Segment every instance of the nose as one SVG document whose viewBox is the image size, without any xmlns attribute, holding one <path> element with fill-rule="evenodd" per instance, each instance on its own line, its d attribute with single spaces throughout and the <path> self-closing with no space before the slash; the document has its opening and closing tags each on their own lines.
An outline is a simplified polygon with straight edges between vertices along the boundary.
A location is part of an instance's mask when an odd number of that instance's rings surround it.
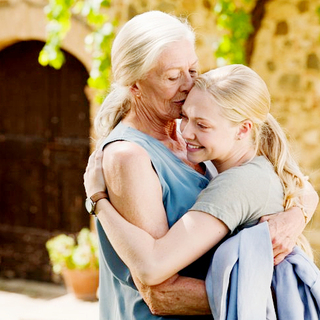
<svg viewBox="0 0 320 320">
<path fill-rule="evenodd" d="M 189 121 L 186 120 L 181 122 L 180 127 L 181 133 L 184 140 L 190 140 L 188 141 L 194 140 L 195 136 L 192 129 L 192 126 Z"/>
<path fill-rule="evenodd" d="M 183 82 L 180 87 L 180 90 L 185 92 L 189 93 L 194 84 L 195 78 L 191 76 L 189 72 L 187 72 L 183 78 Z"/>
</svg>

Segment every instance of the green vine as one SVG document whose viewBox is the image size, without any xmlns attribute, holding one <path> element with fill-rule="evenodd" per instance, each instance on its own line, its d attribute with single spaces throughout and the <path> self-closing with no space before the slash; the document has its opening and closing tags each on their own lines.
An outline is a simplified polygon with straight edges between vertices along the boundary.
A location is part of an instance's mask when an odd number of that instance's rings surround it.
<svg viewBox="0 0 320 320">
<path fill-rule="evenodd" d="M 45 8 L 45 13 L 48 21 L 46 29 L 47 33 L 47 40 L 45 45 L 39 55 L 39 63 L 44 66 L 48 65 L 57 69 L 61 68 L 65 60 L 64 54 L 61 50 L 61 45 L 63 40 L 70 29 L 72 15 L 82 16 L 92 31 L 85 39 L 86 48 L 92 53 L 92 67 L 88 81 L 89 86 L 96 89 L 96 97 L 99 103 L 101 103 L 110 83 L 111 56 L 110 58 L 112 40 L 114 37 L 114 23 L 110 23 L 108 15 L 104 12 L 110 7 L 111 0 L 49 0 L 49 4 Z"/>
<path fill-rule="evenodd" d="M 251 20 L 251 15 L 248 11 L 248 7 L 256 2 L 256 0 L 239 0 L 236 5 L 235 0 L 218 0 L 214 8 L 214 12 L 217 17 L 217 26 L 223 33 L 217 45 L 217 48 L 215 52 L 217 59 L 217 65 L 223 65 L 237 63 L 246 64 L 245 45 L 248 38 L 253 31 L 253 28 Z"/>
</svg>

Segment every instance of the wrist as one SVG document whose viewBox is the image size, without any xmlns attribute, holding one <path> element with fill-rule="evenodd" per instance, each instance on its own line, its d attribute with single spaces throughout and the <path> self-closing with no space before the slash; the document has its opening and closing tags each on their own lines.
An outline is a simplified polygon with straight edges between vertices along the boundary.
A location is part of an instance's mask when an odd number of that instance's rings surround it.
<svg viewBox="0 0 320 320">
<path fill-rule="evenodd" d="M 300 214 L 302 214 L 304 220 L 304 224 L 307 225 L 308 221 L 308 217 L 309 218 L 307 213 L 305 209 L 302 205 L 295 205 L 295 207 L 296 207 L 300 210 Z"/>
<path fill-rule="evenodd" d="M 96 215 L 96 207 L 98 202 L 103 199 L 109 199 L 108 194 L 104 191 L 100 191 L 95 193 L 94 194 L 86 199 L 85 206 L 89 214 L 94 215 Z"/>
</svg>

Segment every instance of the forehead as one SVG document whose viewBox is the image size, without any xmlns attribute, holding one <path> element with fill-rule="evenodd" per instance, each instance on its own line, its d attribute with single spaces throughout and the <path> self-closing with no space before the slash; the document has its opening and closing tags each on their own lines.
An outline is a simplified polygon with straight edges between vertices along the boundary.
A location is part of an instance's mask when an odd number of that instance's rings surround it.
<svg viewBox="0 0 320 320">
<path fill-rule="evenodd" d="M 192 66 L 197 66 L 198 60 L 193 43 L 188 40 L 182 40 L 175 42 L 171 43 L 168 47 L 163 50 L 158 59 L 154 69 L 157 72 L 165 72 L 172 69 L 180 69 L 189 68 Z"/>
<path fill-rule="evenodd" d="M 189 93 L 185 102 L 182 108 L 186 111 L 191 110 L 191 109 L 196 111 L 197 109 L 201 107 L 206 106 L 209 108 L 215 103 L 214 99 L 210 93 L 205 90 L 202 90 L 198 88 L 194 87 L 193 87 Z"/>
<path fill-rule="evenodd" d="M 220 108 L 211 94 L 207 91 L 196 88 L 192 88 L 182 108 L 182 111 L 191 118 L 202 118 L 204 119 L 215 118 L 216 116 L 222 114 Z"/>
</svg>

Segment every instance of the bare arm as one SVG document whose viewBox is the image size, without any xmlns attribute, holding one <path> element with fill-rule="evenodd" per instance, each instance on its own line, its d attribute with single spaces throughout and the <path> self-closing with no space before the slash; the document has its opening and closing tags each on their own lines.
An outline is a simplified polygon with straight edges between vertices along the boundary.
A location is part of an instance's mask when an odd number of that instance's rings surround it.
<svg viewBox="0 0 320 320">
<path fill-rule="evenodd" d="M 106 199 L 99 201 L 98 213 L 98 217 L 109 238 L 114 247 L 118 249 L 117 253 L 142 283 L 149 285 L 156 285 L 166 280 L 173 275 L 199 258 L 219 242 L 229 231 L 225 224 L 218 219 L 206 213 L 197 211 L 189 211 L 173 225 L 163 237 L 155 239 L 148 233 L 123 219 Z M 109 213 L 100 216 L 101 213 L 106 211 Z"/>
<path fill-rule="evenodd" d="M 293 207 L 286 211 L 272 215 L 261 217 L 260 222 L 268 221 L 270 233 L 272 241 L 274 258 L 274 264 L 277 265 L 291 252 L 296 243 L 299 236 L 303 231 L 306 225 L 311 219 L 318 205 L 319 198 L 316 192 L 310 183 L 306 181 L 305 191 L 302 199 L 302 203 L 308 216 L 307 222 L 300 207 Z"/>
<path fill-rule="evenodd" d="M 108 151 L 104 157 L 104 174 L 108 183 L 108 189 L 112 203 L 123 216 L 131 222 L 150 233 L 153 237 L 158 238 L 165 234 L 168 230 L 166 215 L 163 207 L 161 186 L 157 177 L 151 165 L 149 157 L 142 148 L 138 147 L 131 143 L 120 142 L 122 143 L 114 143 L 107 147 Z M 128 265 L 138 289 L 152 312 L 156 314 L 160 314 L 164 315 L 169 314 L 211 314 L 210 309 L 207 301 L 204 281 L 183 277 L 176 275 L 164 283 L 156 286 L 147 286 L 138 281 L 132 266 Z M 105 186 L 103 177 L 97 176 L 95 182 L 89 179 L 85 179 L 85 185 L 88 196 L 98 191 L 104 190 Z M 99 214 L 99 218 L 103 218 L 105 214 L 102 210 Z M 99 202 L 97 209 L 104 204 Z M 92 162 L 95 156 L 91 156 Z M 125 252 L 129 249 L 124 248 Z M 89 174 L 86 172 L 85 177 Z"/>
</svg>

